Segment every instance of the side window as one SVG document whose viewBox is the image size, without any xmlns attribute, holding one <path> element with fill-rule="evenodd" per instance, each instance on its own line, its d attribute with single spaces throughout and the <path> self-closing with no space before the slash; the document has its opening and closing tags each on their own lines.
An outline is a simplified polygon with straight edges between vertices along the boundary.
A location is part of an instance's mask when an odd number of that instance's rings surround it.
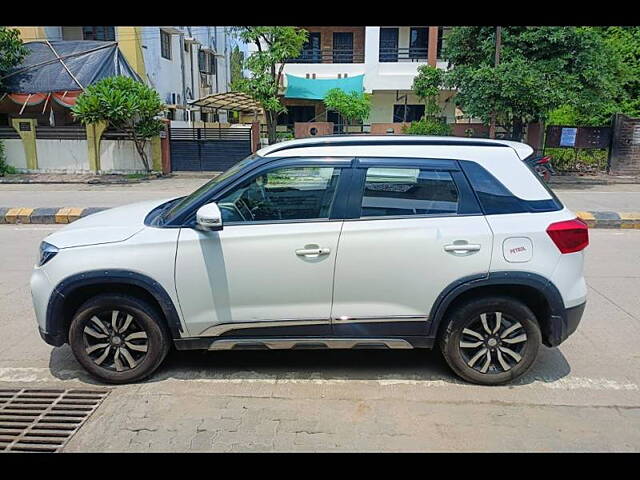
<svg viewBox="0 0 640 480">
<path fill-rule="evenodd" d="M 562 205 L 555 195 L 551 194 L 552 198 L 547 200 L 523 200 L 515 196 L 498 180 L 493 175 L 480 165 L 471 161 L 460 161 L 459 163 L 473 188 L 486 215 L 519 213 L 530 212 L 540 212 L 557 211 L 563 209 Z M 534 177 L 537 175 L 532 172 Z"/>
<path fill-rule="evenodd" d="M 340 169 L 331 167 L 304 167 L 300 166 L 275 169 L 251 178 L 217 201 L 223 215 L 223 222 L 241 222 L 318 219 L 328 219 L 335 198 Z"/>
<path fill-rule="evenodd" d="M 415 168 L 368 168 L 366 175 L 361 210 L 361 217 L 380 216 L 419 215 L 456 213 L 458 209 L 458 192 L 454 181 L 450 173 L 445 171 L 434 171 Z"/>
</svg>

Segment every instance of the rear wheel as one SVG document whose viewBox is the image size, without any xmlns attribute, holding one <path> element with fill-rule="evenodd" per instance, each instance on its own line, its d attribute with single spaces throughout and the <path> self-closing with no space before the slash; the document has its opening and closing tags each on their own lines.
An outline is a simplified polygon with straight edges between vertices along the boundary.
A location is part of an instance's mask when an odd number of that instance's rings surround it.
<svg viewBox="0 0 640 480">
<path fill-rule="evenodd" d="M 83 304 L 74 315 L 69 332 L 69 339 L 72 350 L 76 358 L 91 374 L 108 383 L 127 383 L 142 380 L 158 368 L 168 352 L 170 344 L 170 338 L 162 324 L 160 314 L 150 305 L 141 299 L 121 294 L 103 294 L 92 298 Z"/>
<path fill-rule="evenodd" d="M 506 383 L 523 375 L 532 365 L 537 357 L 541 340 L 541 333 L 535 316 L 528 307 L 518 300 L 508 297 L 489 297 L 472 300 L 458 307 L 452 312 L 447 326 L 440 339 L 441 350 L 449 366 L 461 377 L 470 382 L 487 385 L 494 385 Z"/>
</svg>

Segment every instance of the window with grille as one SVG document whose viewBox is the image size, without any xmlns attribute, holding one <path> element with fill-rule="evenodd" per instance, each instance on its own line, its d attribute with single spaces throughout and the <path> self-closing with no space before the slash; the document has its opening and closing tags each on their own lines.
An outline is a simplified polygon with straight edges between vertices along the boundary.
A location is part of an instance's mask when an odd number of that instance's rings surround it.
<svg viewBox="0 0 640 480">
<path fill-rule="evenodd" d="M 82 26 L 83 38 L 85 40 L 110 41 L 115 41 L 115 26 Z"/>
<path fill-rule="evenodd" d="M 171 39 L 171 35 L 167 32 L 163 30 L 160 30 L 161 55 L 164 58 L 169 60 L 172 58 Z"/>
</svg>

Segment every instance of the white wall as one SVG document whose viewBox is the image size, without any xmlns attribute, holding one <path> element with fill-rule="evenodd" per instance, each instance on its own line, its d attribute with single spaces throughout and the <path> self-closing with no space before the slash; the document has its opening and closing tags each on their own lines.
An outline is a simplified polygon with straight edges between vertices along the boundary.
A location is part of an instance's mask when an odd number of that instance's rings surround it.
<svg viewBox="0 0 640 480">
<path fill-rule="evenodd" d="M 229 58 L 230 54 L 230 42 L 224 26 L 208 26 L 172 27 L 173 31 L 182 31 L 185 37 L 195 38 L 200 43 L 192 43 L 189 52 L 184 51 L 180 35 L 176 33 L 171 35 L 172 55 L 171 60 L 161 57 L 160 27 L 156 26 L 141 27 L 142 37 L 142 48 L 147 79 L 152 87 L 157 90 L 162 100 L 167 103 L 171 103 L 170 94 L 175 92 L 180 95 L 180 104 L 184 105 L 187 100 L 200 98 L 207 93 L 216 93 L 228 91 L 230 72 Z M 216 75 L 211 76 L 211 92 L 203 92 L 200 87 L 200 76 L 198 60 L 198 52 L 201 47 L 216 50 Z M 183 110 L 176 110 L 176 120 L 186 120 Z M 188 88 L 192 94 L 185 97 L 184 92 Z M 184 60 L 184 91 L 182 68 Z M 226 118 L 221 115 L 221 121 L 226 121 Z M 199 120 L 199 112 L 194 119 Z"/>
<path fill-rule="evenodd" d="M 12 166 L 18 169 L 26 169 L 27 167 L 26 156 L 24 150 L 23 143 L 21 139 L 2 139 L 5 149 L 5 154 L 7 163 Z"/>
<path fill-rule="evenodd" d="M 71 173 L 76 172 L 89 171 L 89 161 L 87 144 L 87 140 L 73 140 L 67 139 L 63 140 L 53 139 L 36 139 L 36 144 L 38 159 L 38 170 L 43 171 L 54 171 Z"/>
<path fill-rule="evenodd" d="M 69 173 L 91 173 L 89 162 L 88 147 L 87 140 L 53 139 L 36 139 L 36 145 L 38 160 L 38 169 L 34 172 Z M 144 171 L 141 161 L 132 141 L 128 140 L 112 140 L 102 139 L 100 160 L 102 173 L 135 173 Z M 27 164 L 22 139 L 3 139 L 8 164 L 20 170 L 27 170 Z M 151 166 L 152 162 L 150 142 L 145 149 Z"/>
<path fill-rule="evenodd" d="M 133 142 L 128 140 L 109 140 L 103 139 L 101 142 L 100 163 L 102 172 L 123 173 L 144 172 L 144 168 Z M 151 146 L 149 141 L 145 149 L 150 166 L 152 167 Z"/>
<path fill-rule="evenodd" d="M 400 100 L 396 100 L 396 91 L 374 91 L 371 98 L 371 102 L 372 106 L 369 118 L 366 123 L 388 123 L 393 122 L 393 106 L 404 104 L 404 99 Z M 441 115 L 447 117 L 447 123 L 455 123 L 455 108 L 453 98 L 447 102 L 445 100 L 451 96 L 453 92 L 441 91 L 439 99 L 439 104 L 443 110 Z M 425 103 L 412 93 L 399 91 L 399 97 L 408 93 L 407 104 L 421 104 Z"/>
</svg>

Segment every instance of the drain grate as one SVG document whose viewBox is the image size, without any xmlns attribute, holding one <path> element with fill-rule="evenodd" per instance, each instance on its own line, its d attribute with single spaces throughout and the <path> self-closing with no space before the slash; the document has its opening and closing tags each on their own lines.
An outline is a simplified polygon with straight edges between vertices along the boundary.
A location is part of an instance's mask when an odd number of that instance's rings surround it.
<svg viewBox="0 0 640 480">
<path fill-rule="evenodd" d="M 0 389 L 0 452 L 55 452 L 59 451 L 99 405 L 108 393 L 108 390 L 54 389 Z"/>
</svg>

